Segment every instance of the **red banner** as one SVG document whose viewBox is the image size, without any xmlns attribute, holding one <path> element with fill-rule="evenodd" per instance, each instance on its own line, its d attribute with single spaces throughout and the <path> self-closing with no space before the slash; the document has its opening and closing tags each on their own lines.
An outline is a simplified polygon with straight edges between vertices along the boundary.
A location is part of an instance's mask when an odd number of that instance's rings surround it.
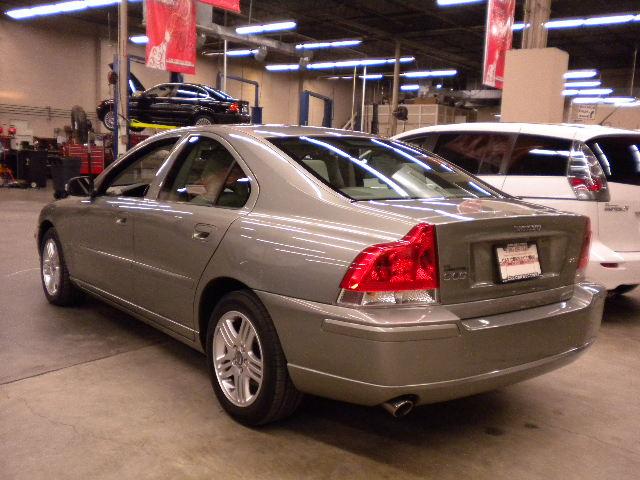
<svg viewBox="0 0 640 480">
<path fill-rule="evenodd" d="M 198 0 L 204 3 L 208 4 L 214 7 L 235 12 L 240 13 L 240 0 Z"/>
<path fill-rule="evenodd" d="M 502 89 L 503 85 L 506 53 L 512 47 L 512 27 L 514 19 L 515 7 L 515 0 L 488 0 L 487 13 L 483 73 L 483 84 L 489 86 Z"/>
<path fill-rule="evenodd" d="M 149 39 L 146 48 L 146 66 L 172 72 L 195 74 L 196 50 L 196 12 L 194 0 L 146 0 L 147 20 L 146 32 Z"/>
</svg>

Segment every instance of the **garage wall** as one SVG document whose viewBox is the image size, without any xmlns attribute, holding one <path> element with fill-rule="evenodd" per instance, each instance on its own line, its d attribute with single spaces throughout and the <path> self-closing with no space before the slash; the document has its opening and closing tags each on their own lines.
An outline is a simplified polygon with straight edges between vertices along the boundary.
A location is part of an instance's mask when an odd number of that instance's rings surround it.
<svg viewBox="0 0 640 480">
<path fill-rule="evenodd" d="M 108 64 L 113 61 L 116 45 L 94 34 L 72 32 L 92 31 L 89 27 L 63 30 L 0 19 L 0 49 L 2 60 L 0 64 L 0 125 L 5 125 L 14 120 L 26 120 L 36 136 L 53 136 L 53 129 L 69 124 L 69 111 L 73 105 L 80 105 L 92 116 L 99 101 L 111 95 L 107 82 Z M 261 87 L 260 98 L 265 123 L 298 124 L 299 73 L 272 73 L 265 70 L 263 65 L 248 59 L 228 59 L 229 73 L 260 82 Z M 334 101 L 333 126 L 340 127 L 347 122 L 351 109 L 351 86 L 345 83 L 315 78 L 305 78 L 303 88 L 331 97 Z M 186 80 L 215 86 L 218 71 L 222 69 L 222 57 L 198 57 L 195 75 L 185 75 Z M 169 80 L 169 73 L 147 68 L 143 65 L 132 62 L 131 70 L 146 87 Z M 227 85 L 228 93 L 253 104 L 254 86 L 230 80 Z M 144 57 L 144 47 L 130 44 L 130 54 Z M 314 109 L 310 121 L 318 123 Z"/>
</svg>

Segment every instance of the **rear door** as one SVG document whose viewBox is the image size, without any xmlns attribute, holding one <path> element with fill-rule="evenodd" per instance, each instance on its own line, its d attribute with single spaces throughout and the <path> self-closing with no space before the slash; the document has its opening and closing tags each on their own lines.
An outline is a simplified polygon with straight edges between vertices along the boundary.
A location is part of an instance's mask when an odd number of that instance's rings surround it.
<svg viewBox="0 0 640 480">
<path fill-rule="evenodd" d="M 134 234 L 134 248 L 135 262 L 133 272 L 135 296 L 137 304 L 144 308 L 156 322 L 189 338 L 193 337 L 194 327 L 193 319 L 195 293 L 200 277 L 232 222 L 248 212 L 250 195 L 257 195 L 255 182 L 248 174 L 248 170 L 237 155 L 225 141 L 214 135 L 193 134 L 183 140 L 180 151 L 162 184 L 156 192 L 149 192 L 145 209 L 138 214 Z"/>
<path fill-rule="evenodd" d="M 434 152 L 449 161 L 477 176 L 496 188 L 502 189 L 505 178 L 501 171 L 503 163 L 511 148 L 514 137 L 510 134 L 490 132 L 466 132 L 450 133 L 440 133 L 434 148 Z"/>
<path fill-rule="evenodd" d="M 538 199 L 576 199 L 575 195 L 567 178 L 567 174 L 573 139 L 565 139 L 520 133 L 517 138 L 513 149 L 506 162 L 505 170 L 506 174 L 502 190 L 512 195 L 521 197 L 534 202 Z"/>
<path fill-rule="evenodd" d="M 604 136 L 592 139 L 587 143 L 599 161 L 607 179 L 610 196 L 610 202 L 599 202 L 598 207 L 599 231 L 599 237 L 604 244 L 616 251 L 640 251 L 640 135 L 628 135 Z"/>
</svg>

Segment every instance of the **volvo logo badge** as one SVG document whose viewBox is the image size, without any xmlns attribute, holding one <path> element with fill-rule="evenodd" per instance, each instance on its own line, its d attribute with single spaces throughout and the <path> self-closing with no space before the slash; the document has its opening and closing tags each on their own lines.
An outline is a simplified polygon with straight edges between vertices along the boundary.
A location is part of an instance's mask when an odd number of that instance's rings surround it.
<svg viewBox="0 0 640 480">
<path fill-rule="evenodd" d="M 541 231 L 542 227 L 542 225 L 538 224 L 532 224 L 528 225 L 514 225 L 514 227 L 513 227 L 515 231 L 520 233 L 525 232 L 537 232 Z"/>
</svg>

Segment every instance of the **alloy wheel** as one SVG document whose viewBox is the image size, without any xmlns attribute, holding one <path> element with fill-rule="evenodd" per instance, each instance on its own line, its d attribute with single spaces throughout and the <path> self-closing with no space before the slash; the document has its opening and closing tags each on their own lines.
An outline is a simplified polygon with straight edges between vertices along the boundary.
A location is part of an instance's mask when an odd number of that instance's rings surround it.
<svg viewBox="0 0 640 480">
<path fill-rule="evenodd" d="M 226 398 L 235 405 L 241 407 L 247 407 L 255 401 L 260 391 L 263 381 L 263 373 L 264 369 L 262 347 L 255 327 L 246 315 L 238 311 L 228 311 L 219 319 L 212 341 L 212 347 L 214 368 L 217 380 Z"/>
<path fill-rule="evenodd" d="M 211 125 L 213 124 L 211 120 L 209 118 L 205 117 L 199 117 L 195 122 L 195 126 L 202 126 Z"/>
<path fill-rule="evenodd" d="M 51 237 L 45 243 L 42 254 L 42 272 L 43 282 L 48 294 L 51 296 L 55 296 L 60 288 L 61 276 L 61 271 L 60 258 L 56 242 Z"/>
<path fill-rule="evenodd" d="M 103 121 L 105 125 L 109 130 L 113 130 L 115 127 L 115 116 L 113 111 L 109 111 L 105 113 Z"/>
</svg>

